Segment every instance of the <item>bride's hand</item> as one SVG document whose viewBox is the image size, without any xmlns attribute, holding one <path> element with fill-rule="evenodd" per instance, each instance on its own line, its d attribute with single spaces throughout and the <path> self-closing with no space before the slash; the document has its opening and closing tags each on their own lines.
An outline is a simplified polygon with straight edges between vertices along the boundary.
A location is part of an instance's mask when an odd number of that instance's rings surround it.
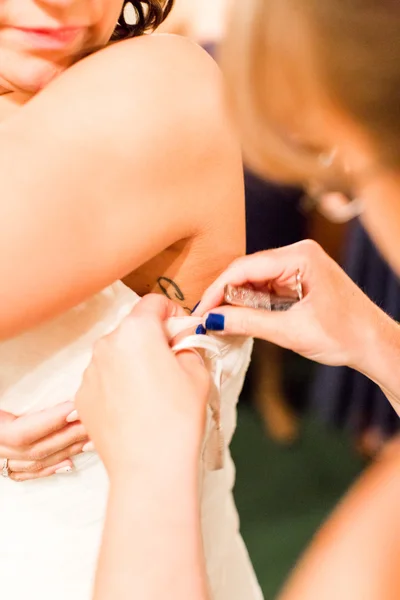
<svg viewBox="0 0 400 600">
<path fill-rule="evenodd" d="M 204 431 L 207 400 L 210 380 L 199 355 L 191 351 L 183 352 L 175 356 L 170 349 L 163 325 L 164 319 L 176 314 L 177 307 L 163 296 L 150 295 L 143 298 L 116 332 L 102 339 L 95 348 L 92 362 L 85 374 L 82 387 L 78 393 L 75 403 L 78 413 L 106 467 L 110 477 L 125 480 L 130 473 L 147 472 L 154 475 L 187 469 L 196 472 Z"/>
<path fill-rule="evenodd" d="M 379 337 L 382 326 L 389 318 L 374 304 L 367 297 L 332 259 L 314 242 L 308 240 L 287 247 L 263 252 L 238 259 L 216 280 L 205 293 L 195 314 L 206 315 L 211 312 L 216 315 L 207 320 L 208 329 L 221 329 L 220 333 L 247 335 L 264 339 L 294 351 L 316 361 L 331 365 L 348 365 L 367 373 L 371 370 L 371 362 L 374 358 L 371 349 Z M 304 294 L 304 299 L 285 312 L 273 312 L 228 306 L 219 307 L 224 298 L 224 288 L 226 284 L 243 285 L 251 282 L 256 288 L 272 282 L 276 293 L 294 285 L 298 270 L 301 275 Z"/>
<path fill-rule="evenodd" d="M 0 411 L 0 470 L 2 466 L 2 461 L 7 457 L 10 474 L 10 478 L 16 481 L 25 481 L 49 476 L 58 473 L 67 473 L 72 470 L 72 464 L 71 457 L 82 452 L 83 447 L 89 442 L 85 428 L 77 419 L 76 411 L 72 402 L 66 402 L 48 409 L 18 417 L 7 412 Z"/>
</svg>

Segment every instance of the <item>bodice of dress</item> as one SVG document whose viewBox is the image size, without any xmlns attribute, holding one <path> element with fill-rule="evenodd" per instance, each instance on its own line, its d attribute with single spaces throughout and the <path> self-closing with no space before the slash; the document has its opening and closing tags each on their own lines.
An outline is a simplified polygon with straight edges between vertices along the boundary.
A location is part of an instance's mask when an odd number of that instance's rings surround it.
<svg viewBox="0 0 400 600">
<path fill-rule="evenodd" d="M 39 597 L 43 600 L 91 600 L 91 590 L 107 500 L 108 478 L 96 452 L 79 455 L 74 461 L 76 469 L 71 473 L 18 484 L 0 477 L 0 513 L 6 516 L 0 538 L 0 563 L 2 567 L 2 585 L 7 591 L 7 600 L 23 600 L 27 597 Z M 39 410 L 74 398 L 81 383 L 83 374 L 91 359 L 94 342 L 114 330 L 130 312 L 140 298 L 121 282 L 117 282 L 88 301 L 57 318 L 32 330 L 0 344 L 0 409 L 18 414 Z M 234 470 L 228 447 L 236 425 L 236 405 L 250 357 L 252 341 L 222 338 L 213 340 L 216 357 L 209 356 L 210 368 L 218 364 L 220 383 L 221 421 L 225 442 L 224 448 L 225 466 L 221 471 L 202 471 L 201 498 L 203 535 L 207 566 L 213 600 L 259 600 L 261 596 L 238 531 L 238 520 L 231 492 L 234 480 Z M 169 322 L 168 327 L 175 332 L 189 327 L 192 317 Z"/>
</svg>

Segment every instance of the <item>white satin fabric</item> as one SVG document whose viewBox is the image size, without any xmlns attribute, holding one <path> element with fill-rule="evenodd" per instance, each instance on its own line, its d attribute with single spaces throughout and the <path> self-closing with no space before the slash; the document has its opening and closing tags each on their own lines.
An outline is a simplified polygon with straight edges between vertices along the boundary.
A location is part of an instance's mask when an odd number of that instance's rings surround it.
<svg viewBox="0 0 400 600">
<path fill-rule="evenodd" d="M 0 596 L 8 600 L 25 600 L 29 598 L 44 600 L 90 600 L 93 579 L 100 542 L 107 497 L 108 482 L 104 467 L 95 452 L 76 457 L 74 473 L 19 484 L 0 477 Z M 122 283 L 117 282 L 90 300 L 56 319 L 31 331 L 0 344 L 0 409 L 19 414 L 42 409 L 73 398 L 80 385 L 83 373 L 90 361 L 94 342 L 117 327 L 140 298 Z M 239 522 L 232 495 L 234 468 L 228 449 L 236 424 L 236 405 L 251 354 L 251 340 L 218 340 L 217 345 L 215 375 L 221 367 L 221 414 L 225 443 L 225 466 L 223 470 L 211 472 L 202 467 L 202 521 L 207 568 L 212 600 L 260 600 L 262 596 L 239 532 Z M 176 330 L 185 329 L 189 322 L 177 320 L 169 326 Z"/>
</svg>

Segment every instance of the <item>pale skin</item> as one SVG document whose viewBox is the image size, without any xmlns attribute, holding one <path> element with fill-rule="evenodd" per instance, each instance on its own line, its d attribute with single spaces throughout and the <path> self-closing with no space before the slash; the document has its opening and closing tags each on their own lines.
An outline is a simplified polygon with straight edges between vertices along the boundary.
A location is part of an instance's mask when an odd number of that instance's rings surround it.
<svg viewBox="0 0 400 600">
<path fill-rule="evenodd" d="M 140 302 L 118 330 L 97 344 L 93 361 L 85 375 L 83 385 L 76 399 L 77 408 L 95 442 L 110 478 L 110 493 L 93 600 L 127 600 L 132 598 L 178 600 L 209 600 L 203 552 L 200 520 L 198 468 L 206 418 L 206 408 L 210 380 L 199 356 L 189 351 L 174 356 L 170 351 L 163 327 L 166 318 L 179 314 L 177 305 L 160 296 L 149 295 Z M 117 396 L 119 400 L 117 409 L 114 400 Z M 104 418 L 109 424 L 104 428 Z"/>
<path fill-rule="evenodd" d="M 7 282 L 0 300 L 0 337 L 7 338 L 39 324 L 80 303 L 121 277 L 140 295 L 153 291 L 167 294 L 188 311 L 192 309 L 206 287 L 244 247 L 244 205 L 240 151 L 225 112 L 223 88 L 217 67 L 198 47 L 182 39 L 168 36 L 148 36 L 112 45 L 73 65 L 76 55 L 107 44 L 120 13 L 122 0 L 82 1 L 66 0 L 5 0 L 0 8 L 0 173 L 2 204 L 0 208 L 4 231 L 0 241 L 2 255 L 8 258 L 0 264 L 0 277 Z M 71 456 L 81 452 L 89 437 L 79 421 L 64 425 L 73 408 L 68 397 L 65 404 L 30 418 L 0 414 L 0 455 L 9 458 L 12 478 L 19 481 L 44 476 L 71 465 Z M 17 27 L 57 28 L 75 25 L 82 26 L 72 49 L 52 51 L 31 48 Z"/>
<path fill-rule="evenodd" d="M 213 312 L 225 315 L 225 333 L 257 336 L 293 350 L 313 360 L 330 365 L 347 365 L 361 372 L 379 385 L 400 416 L 400 326 L 367 298 L 328 255 L 314 242 L 307 241 L 292 246 L 236 260 L 206 292 L 199 307 L 199 314 Z M 395 444 L 391 452 L 383 456 L 381 461 L 369 471 L 344 500 L 332 518 L 321 531 L 290 579 L 281 596 L 282 600 L 311 600 L 350 597 L 356 600 L 394 599 L 399 596 L 398 560 L 400 545 L 398 510 L 399 466 L 399 446 Z M 342 162 L 348 166 L 354 185 L 355 197 L 362 198 L 364 210 L 361 219 L 382 253 L 396 272 L 400 273 L 400 172 L 382 167 L 368 140 L 368 132 L 350 120 L 347 115 L 320 98 L 320 106 L 313 113 L 312 121 L 324 148 L 338 147 Z M 298 269 L 301 273 L 305 298 L 287 313 L 269 313 L 230 307 L 219 308 L 225 283 L 262 285 L 272 280 L 276 289 L 293 284 Z"/>
<path fill-rule="evenodd" d="M 210 311 L 225 316 L 225 334 L 253 335 L 291 349 L 313 360 L 332 365 L 347 365 L 362 372 L 380 385 L 396 410 L 400 414 L 400 330 L 398 325 L 371 302 L 316 243 L 309 241 L 237 260 L 209 287 L 196 313 L 206 317 Z M 351 492 L 318 536 L 283 592 L 281 600 L 303 600 L 349 598 L 356 600 L 394 599 L 399 597 L 398 557 L 400 550 L 400 534 L 398 514 L 399 479 L 399 450 L 396 444 Z M 313 112 L 314 124 L 323 148 L 339 147 L 341 160 L 348 165 L 353 176 L 355 191 L 364 203 L 363 221 L 379 247 L 395 270 L 400 273 L 400 174 L 394 170 L 372 168 L 373 178 L 365 178 L 369 166 L 379 162 L 368 141 L 368 136 L 342 112 L 321 100 L 320 109 Z M 121 526 L 119 508 L 135 523 L 127 507 L 134 498 L 141 475 L 131 473 L 130 484 L 125 483 L 125 491 L 118 482 L 116 461 L 109 463 L 116 475 L 110 502 L 100 577 L 110 587 L 118 581 L 117 553 L 119 546 L 125 556 L 136 549 L 137 539 L 133 536 L 125 539 Z M 272 281 L 277 290 L 292 286 L 298 269 L 302 277 L 305 298 L 288 313 L 268 313 L 230 307 L 220 308 L 225 283 L 262 285 Z M 202 563 L 199 559 L 192 567 L 191 593 L 196 599 L 207 600 Z M 193 481 L 189 472 L 182 469 L 178 483 L 171 480 L 184 498 L 192 499 L 192 516 L 196 509 L 196 494 L 191 493 Z M 161 532 L 170 540 L 169 549 L 176 543 L 167 517 L 145 532 L 157 539 Z M 166 551 L 160 555 L 165 577 L 179 574 L 172 554 Z M 197 449 L 196 441 L 203 431 L 203 420 L 193 413 L 193 425 L 198 432 L 187 445 L 188 457 Z M 174 402 L 184 378 L 178 382 L 166 374 L 163 385 L 176 385 L 176 393 L 170 396 L 170 419 L 177 419 Z M 175 550 L 192 556 L 197 542 L 180 537 Z M 99 418 L 82 392 L 82 404 L 88 402 L 89 410 L 84 414 L 87 425 Z M 134 571 L 124 579 L 126 591 L 120 590 L 120 598 L 127 598 L 126 585 L 134 584 L 139 574 Z M 139 448 L 131 437 L 131 457 L 142 457 L 144 440 Z M 93 430 L 93 437 L 100 452 L 112 446 L 111 439 L 106 445 Z M 126 369 L 125 383 L 134 389 L 138 382 Z M 153 377 L 149 377 L 148 395 L 158 397 Z M 152 352 L 165 347 L 165 340 L 155 338 Z M 148 598 L 169 597 L 160 589 Z M 143 358 L 142 369 L 149 368 L 151 362 Z M 154 318 L 162 322 L 161 316 L 152 308 Z M 137 428 L 136 414 L 131 419 L 131 426 Z M 155 471 L 162 476 L 163 465 L 159 464 Z M 98 588 L 96 600 L 115 596 L 101 596 Z M 147 515 L 151 524 L 152 509 L 151 503 Z M 113 556 L 108 553 L 107 546 L 113 544 Z M 179 465 L 181 451 L 174 456 Z M 186 597 L 172 594 L 170 598 Z M 124 493 L 127 488 L 130 499 Z"/>
</svg>

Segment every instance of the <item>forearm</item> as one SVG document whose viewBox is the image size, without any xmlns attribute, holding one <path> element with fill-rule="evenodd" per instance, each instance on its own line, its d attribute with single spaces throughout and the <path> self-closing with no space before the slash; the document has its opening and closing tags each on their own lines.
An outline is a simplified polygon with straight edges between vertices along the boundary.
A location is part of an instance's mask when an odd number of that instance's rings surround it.
<svg viewBox="0 0 400 600">
<path fill-rule="evenodd" d="M 196 476 L 178 473 L 176 477 L 161 478 L 157 475 L 141 477 L 135 475 L 111 486 L 102 545 L 97 572 L 94 600 L 130 600 L 136 598 L 147 600 L 188 600 L 208 600 L 207 584 L 203 554 L 197 480 Z"/>
</svg>

